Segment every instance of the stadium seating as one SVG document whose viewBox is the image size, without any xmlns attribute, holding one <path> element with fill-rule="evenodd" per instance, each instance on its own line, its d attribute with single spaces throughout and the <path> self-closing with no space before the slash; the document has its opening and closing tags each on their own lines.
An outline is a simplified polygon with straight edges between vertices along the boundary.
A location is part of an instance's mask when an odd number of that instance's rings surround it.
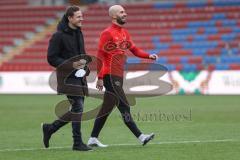
<svg viewBox="0 0 240 160">
<path fill-rule="evenodd" d="M 128 14 L 128 22 L 127 27 L 132 35 L 136 44 L 143 49 L 152 54 L 158 54 L 160 58 L 156 63 L 162 64 L 168 67 L 169 70 L 176 70 L 195 71 L 205 69 L 213 70 L 215 69 L 220 70 L 231 69 L 240 70 L 240 62 L 238 61 L 240 56 L 240 22 L 239 20 L 240 0 L 233 1 L 233 0 L 228 1 L 220 0 L 219 1 L 193 2 L 172 2 L 149 4 L 129 4 L 125 6 Z M 105 26 L 109 24 L 109 19 L 107 16 L 107 6 L 101 5 L 93 5 L 89 9 L 85 14 L 87 18 L 85 22 L 85 35 L 89 38 L 93 37 L 102 30 Z M 96 41 L 87 43 L 89 53 L 96 51 Z M 127 63 L 135 63 L 144 62 L 144 61 L 130 56 Z M 94 30 L 94 34 L 90 33 Z"/>
<path fill-rule="evenodd" d="M 150 3 L 128 4 L 124 5 L 128 14 L 128 22 L 126 26 L 132 36 L 132 38 L 136 45 L 151 54 L 158 54 L 160 59 L 154 63 L 164 65 L 170 70 L 196 71 L 205 69 L 210 70 L 240 70 L 240 0 L 211 0 L 207 1 L 181 2 Z M 48 17 L 56 18 L 56 11 L 63 11 L 65 7 L 48 7 L 50 6 L 34 7 L 23 4 L 24 0 L 17 0 L 20 7 L 15 10 L 11 3 L 4 0 L 7 7 L 0 7 L 0 29 L 6 33 L 0 33 L 0 36 L 5 38 L 0 40 L 0 53 L 4 45 L 13 45 L 14 38 L 23 37 L 25 32 L 29 31 L 34 32 L 37 25 L 45 23 Z M 110 22 L 107 11 L 109 6 L 102 4 L 95 4 L 89 6 L 84 13 L 83 31 L 85 39 L 87 53 L 96 56 L 98 39 L 102 30 L 110 24 Z M 0 70 L 51 70 L 46 61 L 46 56 L 48 41 L 51 35 L 47 35 L 44 39 L 38 41 L 30 47 L 25 48 L 24 53 L 16 56 L 10 61 L 3 64 L 0 68 Z M 129 57 L 126 63 L 137 63 L 146 61 L 135 57 L 130 53 L 128 53 Z M 35 67 L 29 67 L 34 61 Z M 8 9 L 12 11 L 9 13 L 4 12 Z"/>
<path fill-rule="evenodd" d="M 32 6 L 28 4 L 28 0 L 14 0 L 10 1 L 6 0 L 2 0 L 0 3 L 0 31 L 1 29 L 0 38 L 1 36 L 0 43 L 0 55 L 5 53 L 4 48 L 7 47 L 15 47 L 16 43 L 16 40 L 20 39 L 27 40 L 27 36 L 29 33 L 34 34 L 38 32 L 39 25 L 40 26 L 44 27 L 48 25 L 49 19 L 53 19 L 53 20 L 57 18 L 57 13 L 65 10 L 65 6 Z M 17 55 L 7 62 L 4 62 L 0 67 L 0 71 L 31 71 L 40 70 L 38 71 L 47 70 L 52 70 L 52 67 L 49 66 L 46 61 L 46 49 L 47 45 L 45 42 L 44 45 L 40 46 L 36 44 L 28 48 L 28 47 L 24 49 L 23 54 Z"/>
</svg>

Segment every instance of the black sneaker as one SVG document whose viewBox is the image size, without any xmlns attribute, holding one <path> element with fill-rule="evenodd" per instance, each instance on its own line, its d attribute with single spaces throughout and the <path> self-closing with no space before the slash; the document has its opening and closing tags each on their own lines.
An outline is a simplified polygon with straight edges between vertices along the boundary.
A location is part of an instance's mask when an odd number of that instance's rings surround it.
<svg viewBox="0 0 240 160">
<path fill-rule="evenodd" d="M 93 149 L 85 144 L 83 143 L 82 143 L 78 145 L 73 145 L 73 148 L 72 149 L 76 151 L 93 151 Z"/>
<path fill-rule="evenodd" d="M 147 144 L 148 142 L 154 138 L 154 133 L 152 133 L 146 137 L 143 142 L 143 146 Z"/>
<path fill-rule="evenodd" d="M 46 124 L 42 123 L 41 125 L 42 125 L 43 138 L 43 142 L 46 149 L 47 148 L 49 147 L 49 141 L 53 133 L 50 131 L 51 127 L 51 125 L 50 124 Z"/>
</svg>

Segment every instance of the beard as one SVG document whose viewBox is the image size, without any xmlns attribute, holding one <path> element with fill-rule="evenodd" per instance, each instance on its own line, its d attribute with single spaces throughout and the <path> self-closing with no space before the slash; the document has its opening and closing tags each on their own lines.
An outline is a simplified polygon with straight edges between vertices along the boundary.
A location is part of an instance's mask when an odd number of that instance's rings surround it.
<svg viewBox="0 0 240 160">
<path fill-rule="evenodd" d="M 123 21 L 121 17 L 117 17 L 116 20 L 118 24 L 122 25 L 126 23 L 127 22 Z"/>
</svg>

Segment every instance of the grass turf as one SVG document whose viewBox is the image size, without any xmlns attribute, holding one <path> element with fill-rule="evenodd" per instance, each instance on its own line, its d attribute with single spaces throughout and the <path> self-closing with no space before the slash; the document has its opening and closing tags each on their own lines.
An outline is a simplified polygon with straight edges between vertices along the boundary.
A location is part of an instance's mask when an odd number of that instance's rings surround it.
<svg viewBox="0 0 240 160">
<path fill-rule="evenodd" d="M 75 152 L 71 150 L 72 141 L 70 125 L 65 126 L 54 135 L 51 140 L 51 147 L 57 148 L 42 149 L 41 134 L 40 126 L 41 122 L 50 122 L 56 118 L 54 114 L 54 105 L 66 98 L 64 96 L 48 95 L 0 95 L 0 115 L 1 119 L 0 124 L 0 159 L 14 160 L 29 159 L 39 160 L 42 159 L 56 160 L 67 159 L 81 159 L 88 160 L 97 159 L 104 160 L 117 159 L 126 160 L 133 159 L 156 160 L 161 159 L 174 160 L 178 159 L 191 160 L 200 160 L 205 159 L 216 160 L 225 159 L 232 160 L 239 159 L 240 155 L 240 114 L 239 96 L 164 96 L 148 98 L 141 98 L 137 99 L 137 105 L 131 108 L 135 120 L 140 129 L 146 133 L 154 132 L 156 136 L 154 140 L 146 146 L 142 147 L 136 138 L 131 134 L 122 121 L 118 110 L 117 109 L 112 113 L 100 135 L 100 140 L 107 144 L 112 144 L 112 146 L 102 149 L 97 148 L 92 152 Z M 89 137 L 93 124 L 93 120 L 83 122 L 82 132 L 85 143 Z M 89 110 L 101 102 L 101 101 L 91 98 L 86 98 L 85 110 Z"/>
</svg>

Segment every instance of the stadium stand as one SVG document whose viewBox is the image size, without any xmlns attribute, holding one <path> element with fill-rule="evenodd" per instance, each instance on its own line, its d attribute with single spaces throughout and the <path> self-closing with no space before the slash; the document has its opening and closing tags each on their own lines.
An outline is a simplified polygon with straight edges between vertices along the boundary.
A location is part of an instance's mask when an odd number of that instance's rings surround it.
<svg viewBox="0 0 240 160">
<path fill-rule="evenodd" d="M 47 44 L 40 46 L 38 46 L 42 44 L 37 42 L 39 41 L 34 42 L 36 35 L 43 35 L 44 28 L 45 28 L 54 22 L 58 17 L 58 13 L 63 11 L 65 8 L 65 6 L 33 6 L 28 4 L 28 0 L 11 0 L 13 1 L 2 0 L 0 3 L 0 27 L 1 31 L 0 36 L 0 57 L 1 55 L 0 64 L 1 64 L 0 71 L 24 71 L 47 70 L 53 70 L 47 63 L 45 57 Z M 30 42 L 33 41 L 32 43 L 29 43 L 30 47 L 22 45 L 25 42 Z M 8 60 L 3 61 L 4 57 Z M 40 48 L 42 52 L 38 52 Z M 20 46 L 21 49 L 16 48 Z M 11 50 L 15 49 L 15 51 Z M 2 59 L 2 65 L 1 63 Z"/>
<path fill-rule="evenodd" d="M 128 24 L 125 24 L 137 46 L 152 54 L 158 54 L 160 59 L 155 63 L 164 65 L 170 70 L 196 71 L 205 69 L 210 70 L 240 70 L 240 0 L 210 0 L 206 1 L 149 3 L 128 4 L 124 5 L 128 14 Z M 65 6 L 41 6 L 36 7 L 27 5 L 25 0 L 15 0 L 14 6 L 18 5 L 17 10 L 10 1 L 4 0 L 0 2 L 0 28 L 2 31 L 0 34 L 0 52 L 4 52 L 4 46 L 8 46 L 15 45 L 14 41 L 18 38 L 24 38 L 26 32 L 31 32 L 36 33 L 39 25 L 47 24 L 47 20 L 50 18 L 57 20 L 56 12 L 60 11 L 64 11 Z M 53 70 L 46 62 L 46 55 L 48 42 L 52 33 L 50 32 L 41 39 L 34 42 L 31 46 L 27 46 L 22 52 L 0 66 L 0 71 L 22 71 L 31 70 L 35 71 L 44 70 Z M 95 55 L 97 51 L 98 38 L 101 31 L 110 24 L 109 18 L 107 13 L 108 7 L 106 4 L 96 4 L 88 6 L 88 8 L 84 13 L 85 20 L 83 28 L 83 32 L 85 37 L 86 49 L 89 54 Z M 130 52 L 127 63 L 137 63 L 145 61 L 135 57 Z"/>
</svg>

